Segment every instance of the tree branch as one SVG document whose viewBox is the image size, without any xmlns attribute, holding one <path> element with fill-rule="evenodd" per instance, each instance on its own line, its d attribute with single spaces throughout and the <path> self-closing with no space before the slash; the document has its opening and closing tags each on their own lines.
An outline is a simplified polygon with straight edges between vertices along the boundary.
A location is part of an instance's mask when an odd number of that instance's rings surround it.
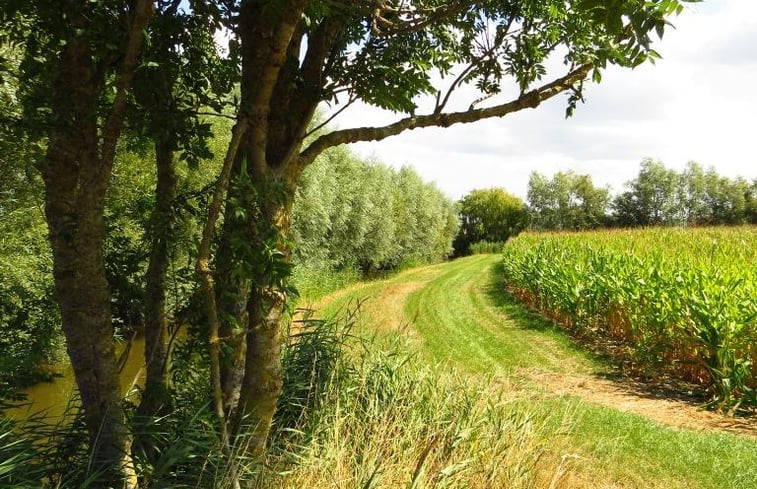
<svg viewBox="0 0 757 489">
<path fill-rule="evenodd" d="M 311 163 L 321 152 L 330 147 L 362 141 L 378 141 L 401 133 L 407 130 L 426 127 L 446 127 L 460 123 L 469 123 L 489 118 L 499 117 L 528 108 L 535 108 L 542 102 L 564 91 L 573 89 L 575 84 L 585 79 L 594 65 L 584 64 L 562 77 L 529 92 L 523 94 L 518 98 L 507 103 L 491 107 L 451 113 L 434 113 L 427 115 L 407 117 L 385 127 L 364 127 L 335 131 L 320 137 L 308 146 L 300 155 L 300 165 L 304 167 Z"/>
<path fill-rule="evenodd" d="M 129 31 L 129 34 L 123 61 L 117 83 L 116 94 L 102 131 L 103 139 L 100 155 L 103 169 L 102 170 L 109 173 L 115 157 L 116 147 L 121 132 L 126 104 L 127 93 L 131 86 L 135 75 L 143 40 L 142 31 L 147 24 L 154 11 L 152 0 L 137 0 Z"/>
<path fill-rule="evenodd" d="M 223 405 L 223 394 L 220 375 L 220 355 L 219 332 L 220 324 L 216 301 L 216 296 L 212 271 L 210 266 L 211 252 L 211 244 L 221 209 L 229 184 L 233 164 L 236 158 L 240 143 L 249 125 L 247 119 L 240 117 L 232 130 L 232 137 L 228 147 L 221 172 L 216 183 L 212 199 L 208 208 L 208 216 L 204 226 L 196 264 L 196 270 L 200 278 L 205 294 L 206 304 L 210 326 L 209 343 L 209 348 L 211 367 L 211 379 L 213 394 L 213 407 L 221 428 L 222 448 L 227 456 L 230 452 L 230 440 Z"/>
</svg>

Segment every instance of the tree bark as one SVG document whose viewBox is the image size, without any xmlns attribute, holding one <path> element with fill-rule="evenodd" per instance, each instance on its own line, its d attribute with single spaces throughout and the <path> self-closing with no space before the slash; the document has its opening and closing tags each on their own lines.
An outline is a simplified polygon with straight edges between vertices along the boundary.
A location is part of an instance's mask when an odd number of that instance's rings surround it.
<svg viewBox="0 0 757 489">
<path fill-rule="evenodd" d="M 244 377 L 240 391 L 238 411 L 233 432 L 239 434 L 244 430 L 248 456 L 255 460 L 262 460 L 265 454 L 266 444 L 279 398 L 283 388 L 283 371 L 281 361 L 281 320 L 286 299 L 285 295 L 275 288 L 260 284 L 261 289 L 250 294 L 247 308 L 249 320 L 248 330 L 246 336 L 246 353 L 244 369 Z"/>
<path fill-rule="evenodd" d="M 245 335 L 246 326 L 248 321 L 246 304 L 249 293 L 249 280 L 241 278 L 234 269 L 237 263 L 237 257 L 232 245 L 233 235 L 237 230 L 237 223 L 231 214 L 227 213 L 217 253 L 215 277 L 216 277 L 216 294 L 219 312 L 219 335 L 223 345 L 220 361 L 220 376 L 223 394 L 224 413 L 232 413 L 236 411 L 243 377 L 246 346 Z M 229 191 L 229 198 L 238 198 L 233 193 Z M 226 209 L 231 205 L 227 197 Z"/>
<path fill-rule="evenodd" d="M 177 177 L 175 171 L 173 150 L 175 145 L 170 141 L 156 141 L 155 148 L 157 171 L 156 199 L 150 226 L 151 240 L 151 250 L 146 277 L 145 322 L 145 357 L 146 377 L 145 386 L 138 414 L 145 416 L 157 416 L 170 411 L 171 405 L 168 378 L 169 361 L 168 350 L 168 320 L 166 310 L 166 286 L 173 218 L 172 206 L 176 191 Z"/>
<path fill-rule="evenodd" d="M 285 275 L 277 275 L 276 266 L 257 266 L 262 271 L 255 274 L 247 303 L 247 314 L 246 353 L 244 367 L 244 376 L 241 387 L 237 412 L 232 431 L 235 435 L 244 432 L 248 456 L 254 459 L 262 460 L 277 404 L 283 388 L 283 371 L 281 361 L 282 331 L 281 324 L 287 298 L 284 285 L 289 277 Z M 253 176 L 258 192 L 256 212 L 250 212 L 248 227 L 252 246 L 259 251 L 270 245 L 271 239 L 275 240 L 277 251 L 281 253 L 278 259 L 287 264 L 291 256 L 286 237 L 290 228 L 291 210 L 296 182 L 296 175 L 291 174 L 282 178 L 266 171 Z"/>
<path fill-rule="evenodd" d="M 110 176 L 110 166 L 104 165 L 98 153 L 97 102 L 97 81 L 91 80 L 92 66 L 90 48 L 84 40 L 77 39 L 70 42 L 61 59 L 57 87 L 59 91 L 55 101 L 57 113 L 65 123 L 57 125 L 52 130 L 42 172 L 45 185 L 45 210 L 53 256 L 53 274 L 67 348 L 78 386 L 89 435 L 94 470 L 102 473 L 101 482 L 104 487 L 125 479 L 133 482 L 133 468 L 130 461 L 130 441 L 125 423 L 115 353 L 108 286 L 105 272 L 103 215 L 105 195 Z"/>
<path fill-rule="evenodd" d="M 53 257 L 53 274 L 67 348 L 79 391 L 89 436 L 92 464 L 90 469 L 98 475 L 92 487 L 136 487 L 136 478 L 131 460 L 131 438 L 126 425 L 115 355 L 109 291 L 105 271 L 104 242 L 104 204 L 124 114 L 127 94 L 134 76 L 142 43 L 142 30 L 152 13 L 152 1 L 138 0 L 132 10 L 113 102 L 100 131 L 98 111 L 105 86 L 107 70 L 95 56 L 94 41 L 86 36 L 91 28 L 86 6 L 81 3 L 65 3 L 61 7 L 74 27 L 62 48 L 52 86 L 51 110 L 53 115 L 49 129 L 47 151 L 41 168 L 45 189 L 45 211 Z"/>
</svg>

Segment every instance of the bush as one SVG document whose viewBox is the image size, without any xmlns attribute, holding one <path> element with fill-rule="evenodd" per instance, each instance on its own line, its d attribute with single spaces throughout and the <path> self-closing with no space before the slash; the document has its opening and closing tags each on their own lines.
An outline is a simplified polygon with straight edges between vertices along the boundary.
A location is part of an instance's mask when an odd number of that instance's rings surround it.
<svg viewBox="0 0 757 489">
<path fill-rule="evenodd" d="M 505 242 L 500 242 L 478 241 L 480 242 L 473 243 L 470 247 L 471 254 L 492 254 L 501 253 L 505 245 Z"/>
</svg>

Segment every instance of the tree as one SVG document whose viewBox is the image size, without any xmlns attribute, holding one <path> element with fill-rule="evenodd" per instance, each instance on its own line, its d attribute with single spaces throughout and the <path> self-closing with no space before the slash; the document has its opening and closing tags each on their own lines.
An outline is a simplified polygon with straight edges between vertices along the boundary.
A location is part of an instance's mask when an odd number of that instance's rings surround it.
<svg viewBox="0 0 757 489">
<path fill-rule="evenodd" d="M 452 202 L 431 184 L 424 182 L 411 167 L 403 167 L 398 171 L 376 162 L 360 160 L 343 147 L 339 147 L 322 154 L 315 163 L 306 169 L 298 187 L 293 207 L 291 240 L 294 244 L 294 264 L 330 270 L 357 269 L 365 274 L 394 268 L 403 263 L 439 261 L 449 255 L 457 224 Z"/>
<path fill-rule="evenodd" d="M 490 188 L 492 189 L 474 190 L 459 201 L 458 206 L 461 225 L 454 243 L 455 255 L 460 256 L 470 254 L 470 246 L 477 242 L 483 241 L 504 243 L 511 237 L 516 235 L 528 225 L 528 211 L 523 201 L 500 188 Z"/>
<path fill-rule="evenodd" d="M 683 212 L 678 197 L 679 175 L 673 170 L 667 169 L 661 162 L 650 159 L 646 159 L 641 162 L 641 167 L 637 178 L 627 183 L 628 190 L 617 197 L 613 204 L 616 222 L 621 225 L 628 226 L 644 226 L 682 224 Z"/>
<path fill-rule="evenodd" d="M 528 187 L 528 201 L 532 227 L 536 229 L 550 229 L 571 230 L 590 229 L 598 227 L 604 224 L 606 210 L 609 203 L 609 189 L 595 187 L 589 175 L 578 175 L 571 171 L 555 173 L 551 181 L 536 171 L 531 174 Z"/>
<path fill-rule="evenodd" d="M 324 149 L 342 144 L 383 139 L 411 129 L 471 122 L 531 108 L 563 92 L 568 92 L 568 113 L 580 100 L 584 80 L 590 75 L 597 81 L 607 63 L 631 67 L 658 56 L 651 48 L 651 33 L 663 34 L 669 16 L 682 8 L 678 2 L 629 0 L 609 3 L 580 1 L 474 2 L 323 2 L 295 0 L 274 3 L 248 0 L 240 2 L 236 35 L 242 55 L 241 105 L 228 163 L 230 169 L 234 160 L 246 162 L 255 197 L 247 202 L 247 241 L 253 254 L 241 259 L 257 264 L 250 268 L 249 284 L 223 294 L 236 303 L 246 303 L 246 364 L 235 420 L 247 419 L 254 428 L 250 446 L 252 457 L 262 454 L 282 380 L 279 361 L 281 316 L 286 298 L 286 266 L 290 256 L 285 237 L 289 230 L 291 204 L 300 174 Z M 308 126 L 321 102 L 350 102 L 358 100 L 403 114 L 395 123 L 380 127 L 365 127 L 330 131 L 305 144 Z M 450 111 L 452 95 L 463 85 L 473 85 L 482 93 L 479 99 L 470 101 L 468 110 Z M 547 74 L 546 59 L 560 52 L 566 69 L 560 74 Z M 507 81 L 512 81 L 519 94 L 509 101 L 497 100 L 507 89 Z M 425 94 L 437 102 L 421 116 L 418 99 Z M 226 183 L 220 179 L 218 197 L 225 196 Z M 200 268 L 205 277 L 210 276 L 206 266 Z"/>
<path fill-rule="evenodd" d="M 688 163 L 680 177 L 679 196 L 679 201 L 681 202 L 683 214 L 683 220 L 690 225 L 700 225 L 708 223 L 711 219 L 710 209 L 706 202 L 706 183 L 705 174 L 701 166 L 697 163 L 692 161 Z"/>
<path fill-rule="evenodd" d="M 136 483 L 130 458 L 130 437 L 126 428 L 114 353 L 113 330 L 103 250 L 104 236 L 103 210 L 118 140 L 121 132 L 128 93 L 138 64 L 143 39 L 142 30 L 152 14 L 153 6 L 151 1 L 110 1 L 28 2 L 8 0 L 0 8 L 4 36 L 25 46 L 19 75 L 24 118 L 46 142 L 46 151 L 40 165 L 45 188 L 45 210 L 53 256 L 53 274 L 69 356 L 74 370 L 89 432 L 95 470 L 104 472 L 104 481 L 125 479 L 130 486 Z"/>
<path fill-rule="evenodd" d="M 240 54 L 242 72 L 239 106 L 224 163 L 209 208 L 196 266 L 207 300 L 213 403 L 224 433 L 233 434 L 249 423 L 250 457 L 261 457 L 281 388 L 281 320 L 288 292 L 291 251 L 288 238 L 294 194 L 302 171 L 326 148 L 360 141 L 379 140 L 416 128 L 467 123 L 535 107 L 562 93 L 568 93 L 568 114 L 578 105 L 587 76 L 598 82 L 607 64 L 633 67 L 658 56 L 651 46 L 651 35 L 664 33 L 668 17 L 682 8 L 676 0 L 560 1 L 418 1 L 336 2 L 328 0 L 206 0 L 189 3 L 197 12 L 220 12 L 232 33 L 228 52 Z M 113 475 L 127 476 L 129 444 L 114 366 L 112 328 L 103 254 L 103 205 L 130 88 L 138 67 L 143 28 L 154 10 L 150 0 L 69 0 L 65 2 L 4 0 L 0 12 L 4 33 L 26 44 L 26 62 L 21 76 L 28 88 L 24 103 L 46 142 L 46 156 L 42 168 L 56 288 L 69 351 L 82 398 L 96 466 Z M 321 102 L 345 106 L 358 100 L 402 114 L 388 126 L 332 130 L 308 140 L 314 113 Z M 222 375 L 222 370 L 242 376 L 237 403 L 225 404 L 224 395 L 234 375 Z M 469 84 L 479 92 L 475 100 L 459 100 L 460 88 Z M 242 362 L 222 365 L 221 350 L 228 346 Z M 547 61 L 558 56 L 565 62 L 561 70 L 549 74 Z M 227 313 L 229 334 L 220 334 L 219 310 Z M 218 246 L 213 247 L 217 223 L 224 222 Z M 419 103 L 424 95 L 433 102 L 425 111 Z M 453 110 L 466 101 L 467 110 Z"/>
<path fill-rule="evenodd" d="M 757 179 L 754 179 L 748 189 L 745 199 L 745 216 L 748 223 L 753 224 L 757 224 Z"/>
<path fill-rule="evenodd" d="M 708 224 L 724 224 L 731 225 L 742 224 L 746 222 L 747 204 L 749 197 L 749 183 L 742 178 L 731 180 L 718 174 L 713 167 L 704 174 L 704 202 L 709 210 L 709 219 Z"/>
</svg>

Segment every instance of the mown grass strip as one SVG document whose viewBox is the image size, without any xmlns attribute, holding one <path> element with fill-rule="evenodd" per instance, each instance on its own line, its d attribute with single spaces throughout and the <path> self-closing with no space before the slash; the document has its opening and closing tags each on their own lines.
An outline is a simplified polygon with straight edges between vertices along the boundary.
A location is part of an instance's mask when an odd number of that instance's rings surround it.
<svg viewBox="0 0 757 489">
<path fill-rule="evenodd" d="M 425 268 L 424 283 L 406 297 L 403 321 L 407 321 L 418 336 L 421 355 L 432 363 L 467 372 L 473 382 L 484 377 L 492 377 L 506 390 L 515 384 L 519 390 L 507 393 L 513 413 L 531 412 L 554 415 L 553 424 L 541 431 L 546 443 L 556 449 L 552 455 L 559 458 L 564 456 L 566 468 L 571 474 L 567 487 L 721 488 L 747 489 L 755 487 L 757 479 L 757 443 L 751 438 L 716 432 L 699 432 L 662 426 L 643 417 L 586 402 L 574 396 L 551 396 L 535 383 L 524 382 L 520 375 L 522 369 L 536 368 L 559 373 L 604 373 L 607 365 L 582 352 L 556 327 L 534 316 L 492 286 L 496 278 L 491 272 L 501 257 L 480 255 Z M 380 302 L 384 289 L 394 288 L 406 281 L 418 281 L 417 272 L 410 271 L 386 281 L 375 282 L 357 291 L 345 292 L 329 305 L 331 310 L 357 296 Z M 380 330 L 383 318 L 378 314 L 361 323 L 363 331 Z"/>
</svg>

